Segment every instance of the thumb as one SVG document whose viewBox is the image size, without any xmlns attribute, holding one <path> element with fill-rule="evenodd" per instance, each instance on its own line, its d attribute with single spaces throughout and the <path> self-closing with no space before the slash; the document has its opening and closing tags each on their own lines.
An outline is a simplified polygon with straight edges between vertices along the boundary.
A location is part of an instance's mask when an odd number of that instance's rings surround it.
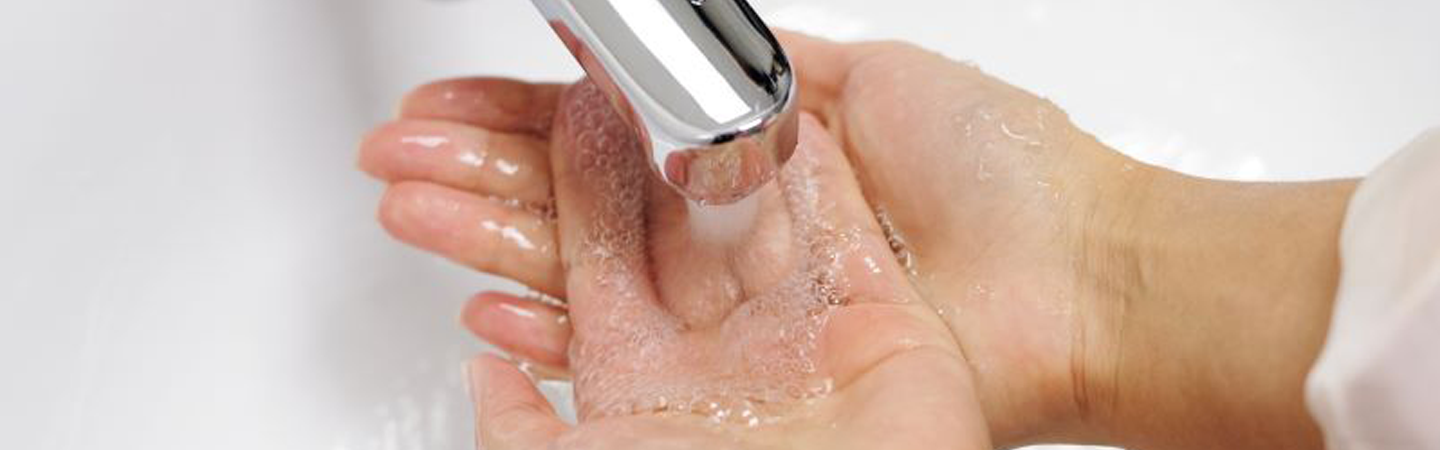
<svg viewBox="0 0 1440 450">
<path fill-rule="evenodd" d="M 477 448 L 488 450 L 528 450 L 545 448 L 569 427 L 558 418 L 552 407 L 527 376 L 511 363 L 493 355 L 483 355 L 467 365 L 467 381 L 475 407 L 475 414 L 477 422 Z"/>
</svg>

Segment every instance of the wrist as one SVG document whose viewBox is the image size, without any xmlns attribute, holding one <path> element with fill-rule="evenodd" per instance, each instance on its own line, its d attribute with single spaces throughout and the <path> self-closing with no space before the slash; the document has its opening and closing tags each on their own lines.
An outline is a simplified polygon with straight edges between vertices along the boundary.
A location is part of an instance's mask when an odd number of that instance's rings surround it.
<svg viewBox="0 0 1440 450">
<path fill-rule="evenodd" d="M 1142 448 L 1318 448 L 1320 436 L 1303 405 L 1303 381 L 1325 337 L 1339 269 L 1338 235 L 1354 182 L 1286 183 L 1240 183 L 1200 179 L 1149 166 L 1138 166 L 1102 193 L 1100 223 L 1092 223 L 1089 235 L 1096 269 L 1091 274 L 1111 297 L 1098 300 L 1090 315 L 1098 335 L 1092 345 L 1107 350 L 1096 353 L 1084 378 L 1111 402 L 1091 419 L 1107 443 Z"/>
<path fill-rule="evenodd" d="M 1134 160 L 1109 148 L 1087 134 L 1076 139 L 1075 161 L 1068 169 L 1075 174 L 1074 191 L 1083 192 L 1068 215 L 1074 219 L 1069 229 L 1074 264 L 1077 298 L 1072 332 L 1074 336 L 1069 368 L 1076 414 L 1072 425 L 1067 432 L 1066 440 L 1100 444 L 1117 444 L 1122 382 L 1119 371 L 1126 356 L 1123 343 L 1141 338 L 1127 332 L 1127 321 L 1131 320 L 1132 306 L 1151 294 L 1146 268 L 1149 242 L 1156 238 L 1142 221 L 1147 206 L 1155 201 L 1155 194 L 1173 173 Z"/>
</svg>

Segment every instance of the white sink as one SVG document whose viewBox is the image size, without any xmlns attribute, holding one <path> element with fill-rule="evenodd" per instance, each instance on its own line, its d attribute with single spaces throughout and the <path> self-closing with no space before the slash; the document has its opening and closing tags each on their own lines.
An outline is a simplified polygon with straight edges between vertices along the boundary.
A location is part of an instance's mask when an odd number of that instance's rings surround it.
<svg viewBox="0 0 1440 450">
<path fill-rule="evenodd" d="M 19 449 L 441 449 L 470 447 L 469 406 L 459 382 L 460 362 L 483 348 L 453 323 L 462 301 L 475 291 L 516 288 L 391 243 L 371 219 L 380 188 L 352 169 L 354 145 L 408 87 L 438 77 L 485 73 L 561 80 L 579 74 L 527 1 L 278 0 L 212 1 L 175 0 L 6 2 L 0 9 L 0 152 L 0 356 L 0 447 Z M 918 41 L 1054 99 L 1101 138 L 1141 158 L 1202 175 L 1249 179 L 1289 179 L 1361 175 L 1426 127 L 1440 124 L 1440 3 L 1432 1 L 1227 1 L 1160 3 L 1141 0 L 971 1 L 873 0 L 754 0 L 772 23 L 844 39 L 901 38 Z"/>
</svg>

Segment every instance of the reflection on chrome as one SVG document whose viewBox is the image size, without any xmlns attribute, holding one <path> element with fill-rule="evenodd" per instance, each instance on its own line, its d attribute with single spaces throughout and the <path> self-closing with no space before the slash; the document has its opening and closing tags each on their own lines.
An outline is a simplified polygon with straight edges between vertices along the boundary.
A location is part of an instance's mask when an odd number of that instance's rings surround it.
<svg viewBox="0 0 1440 450">
<path fill-rule="evenodd" d="M 776 39 L 745 0 L 533 0 L 581 65 L 631 125 L 651 154 L 652 166 L 672 186 L 688 198 L 704 204 L 729 204 L 741 199 L 770 181 L 794 151 L 796 140 L 796 82 L 789 62 Z"/>
</svg>

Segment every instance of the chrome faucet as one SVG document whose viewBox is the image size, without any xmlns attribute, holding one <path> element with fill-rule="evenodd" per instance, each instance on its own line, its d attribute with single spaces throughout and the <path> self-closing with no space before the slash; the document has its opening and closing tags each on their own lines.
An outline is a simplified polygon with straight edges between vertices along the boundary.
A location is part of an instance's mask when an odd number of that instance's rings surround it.
<svg viewBox="0 0 1440 450">
<path fill-rule="evenodd" d="M 684 196 L 701 204 L 729 204 L 743 199 L 773 179 L 795 149 L 797 138 L 797 86 L 791 65 L 775 37 L 745 0 L 533 0 L 567 47 L 634 130 L 651 156 L 652 166 L 662 178 Z"/>
</svg>

